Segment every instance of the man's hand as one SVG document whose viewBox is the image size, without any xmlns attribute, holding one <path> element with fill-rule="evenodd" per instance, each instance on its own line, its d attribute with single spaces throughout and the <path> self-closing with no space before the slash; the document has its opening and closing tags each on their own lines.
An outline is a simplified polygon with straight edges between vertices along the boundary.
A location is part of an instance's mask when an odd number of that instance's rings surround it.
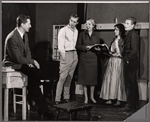
<svg viewBox="0 0 150 122">
<path fill-rule="evenodd" d="M 40 68 L 40 67 L 39 63 L 35 60 L 34 59 L 34 64 L 39 70 Z"/>
<path fill-rule="evenodd" d="M 31 64 L 26 64 L 30 67 L 34 67 L 34 65 L 30 63 Z"/>
<path fill-rule="evenodd" d="M 63 61 L 65 58 L 65 53 L 63 52 L 60 53 L 61 55 Z"/>
</svg>

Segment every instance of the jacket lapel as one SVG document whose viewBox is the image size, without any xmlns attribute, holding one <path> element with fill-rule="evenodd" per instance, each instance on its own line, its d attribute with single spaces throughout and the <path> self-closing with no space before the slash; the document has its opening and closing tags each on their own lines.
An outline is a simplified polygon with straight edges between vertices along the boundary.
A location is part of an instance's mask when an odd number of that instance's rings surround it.
<svg viewBox="0 0 150 122">
<path fill-rule="evenodd" d="M 15 29 L 15 33 L 19 41 L 23 48 L 25 48 L 25 45 L 22 38 L 21 37 L 17 29 Z"/>
</svg>

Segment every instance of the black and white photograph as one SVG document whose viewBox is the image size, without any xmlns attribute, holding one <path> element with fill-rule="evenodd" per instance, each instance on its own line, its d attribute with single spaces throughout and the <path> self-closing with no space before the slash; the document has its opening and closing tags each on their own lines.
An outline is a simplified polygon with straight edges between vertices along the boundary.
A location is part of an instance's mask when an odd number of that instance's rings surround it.
<svg viewBox="0 0 150 122">
<path fill-rule="evenodd" d="M 150 75 L 149 71 L 150 67 L 150 63 L 149 17 L 149 1 L 62 1 L 12 1 L 2 0 L 1 3 L 1 60 L 1 101 L 1 120 L 4 121 L 103 121 L 150 122 L 150 107 L 149 103 L 150 93 Z"/>
</svg>

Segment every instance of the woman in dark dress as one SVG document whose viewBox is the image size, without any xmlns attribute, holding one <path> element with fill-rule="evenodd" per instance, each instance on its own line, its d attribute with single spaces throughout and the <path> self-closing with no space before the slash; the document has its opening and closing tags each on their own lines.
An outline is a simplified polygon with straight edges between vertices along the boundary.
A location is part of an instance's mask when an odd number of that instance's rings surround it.
<svg viewBox="0 0 150 122">
<path fill-rule="evenodd" d="M 90 86 L 90 99 L 92 103 L 96 103 L 96 100 L 94 98 L 94 93 L 95 85 L 97 85 L 97 75 L 98 69 L 97 52 L 100 52 L 100 48 L 97 47 L 93 48 L 91 47 L 96 44 L 100 44 L 100 38 L 98 34 L 94 31 L 95 25 L 94 19 L 91 18 L 86 20 L 86 25 L 87 29 L 84 31 L 80 33 L 79 38 L 76 45 L 76 48 L 79 52 L 79 57 L 78 74 L 78 84 L 82 84 L 83 86 L 84 94 L 85 98 L 84 103 L 88 103 L 88 97 L 87 90 L 87 86 Z"/>
</svg>

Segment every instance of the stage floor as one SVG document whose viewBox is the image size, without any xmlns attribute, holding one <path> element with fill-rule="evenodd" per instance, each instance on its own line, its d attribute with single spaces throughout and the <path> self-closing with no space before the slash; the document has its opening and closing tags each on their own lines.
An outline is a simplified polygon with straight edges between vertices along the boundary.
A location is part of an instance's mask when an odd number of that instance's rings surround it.
<svg viewBox="0 0 150 122">
<path fill-rule="evenodd" d="M 136 112 L 126 112 L 119 110 L 124 106 L 124 102 L 122 106 L 118 107 L 111 105 L 106 105 L 102 99 L 97 99 L 98 104 L 94 104 L 91 110 L 91 114 L 93 119 L 93 121 L 123 121 L 129 117 Z M 17 105 L 17 112 L 15 115 L 13 112 L 13 105 L 11 104 L 9 104 L 9 121 L 20 121 L 22 120 L 22 116 L 21 105 Z M 47 120 L 41 120 L 38 116 L 38 115 L 37 111 L 36 111 L 31 110 L 27 111 L 27 120 L 25 121 L 49 121 Z M 79 111 L 77 115 L 77 120 L 75 121 L 89 121 L 88 116 L 86 111 Z M 58 121 L 69 121 L 69 117 L 68 113 L 64 112 L 60 112 L 59 119 Z M 54 103 L 47 97 L 46 99 L 48 103 L 49 107 L 54 114 L 56 115 L 56 109 L 53 105 Z M 75 97 L 74 101 L 83 102 L 84 100 L 83 95 L 75 95 Z M 140 101 L 139 100 L 140 106 L 139 110 L 141 108 L 149 102 L 147 101 Z M 3 119 L 3 108 L 2 110 L 2 121 Z"/>
</svg>

